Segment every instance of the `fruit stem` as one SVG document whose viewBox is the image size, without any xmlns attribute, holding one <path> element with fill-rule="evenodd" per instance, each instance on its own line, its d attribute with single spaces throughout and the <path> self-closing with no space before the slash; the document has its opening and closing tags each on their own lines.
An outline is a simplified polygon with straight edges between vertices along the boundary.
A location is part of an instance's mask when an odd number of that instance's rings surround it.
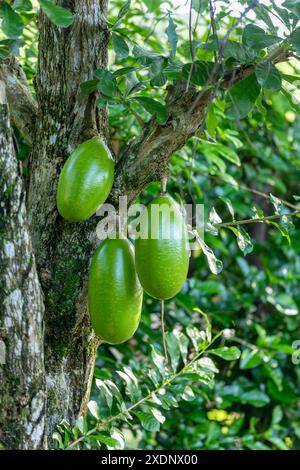
<svg viewBox="0 0 300 470">
<path fill-rule="evenodd" d="M 167 190 L 167 186 L 168 178 L 169 177 L 163 176 L 161 180 L 161 192 L 162 194 L 166 194 Z"/>
<path fill-rule="evenodd" d="M 162 335 L 163 345 L 165 360 L 166 358 L 166 362 L 168 362 L 167 348 L 166 341 L 165 322 L 165 317 L 164 312 L 165 314 L 164 304 L 164 300 L 161 300 L 161 317 Z"/>
</svg>

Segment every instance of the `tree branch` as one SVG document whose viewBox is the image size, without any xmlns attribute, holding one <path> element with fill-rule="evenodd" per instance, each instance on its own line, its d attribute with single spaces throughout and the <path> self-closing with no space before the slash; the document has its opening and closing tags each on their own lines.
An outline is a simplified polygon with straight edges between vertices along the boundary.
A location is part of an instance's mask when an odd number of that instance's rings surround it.
<svg viewBox="0 0 300 470">
<path fill-rule="evenodd" d="M 35 100 L 32 95 L 27 83 L 25 75 L 19 63 L 15 57 L 11 57 L 0 62 L 0 78 L 5 84 L 10 113 L 10 117 L 12 122 L 19 130 L 27 142 L 31 144 L 33 139 L 34 131 L 34 127 L 37 111 L 37 105 Z"/>
<path fill-rule="evenodd" d="M 204 121 L 207 107 L 214 98 L 214 87 L 205 85 L 200 93 L 194 85 L 190 85 L 186 92 L 186 80 L 180 79 L 169 87 L 166 103 L 169 119 L 165 125 L 160 125 L 154 117 L 143 128 L 140 135 L 131 142 L 122 152 L 116 168 L 115 182 L 110 197 L 110 202 L 116 204 L 119 196 L 127 195 L 129 204 L 142 190 L 150 182 L 160 180 L 162 176 L 168 172 L 168 162 L 173 153 L 183 147 L 189 138 L 197 133 Z M 248 67 L 241 67 L 227 74 L 221 84 L 221 88 L 228 89 L 254 72 L 256 66 L 252 65 Z M 275 63 L 286 61 L 289 57 L 289 52 L 280 47 L 264 60 Z"/>
</svg>

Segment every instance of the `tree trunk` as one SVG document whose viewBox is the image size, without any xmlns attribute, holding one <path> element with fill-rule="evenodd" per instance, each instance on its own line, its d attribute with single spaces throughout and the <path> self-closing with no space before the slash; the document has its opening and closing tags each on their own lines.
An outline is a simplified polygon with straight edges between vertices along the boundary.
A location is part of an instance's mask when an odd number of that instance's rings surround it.
<svg viewBox="0 0 300 470">
<path fill-rule="evenodd" d="M 105 138 L 107 133 L 106 115 L 97 111 L 94 105 L 95 97 L 84 95 L 80 90 L 80 83 L 92 78 L 93 70 L 102 67 L 106 67 L 108 34 L 106 24 L 103 19 L 106 15 L 107 1 L 87 0 L 83 1 L 60 2 L 74 12 L 74 22 L 70 28 L 60 29 L 53 25 L 43 13 L 40 14 L 39 23 L 40 38 L 39 45 L 38 74 L 36 80 L 36 91 L 38 106 L 37 124 L 30 159 L 30 180 L 28 203 L 31 230 L 39 274 L 45 300 L 45 357 L 47 404 L 47 433 L 50 437 L 55 426 L 63 418 L 73 423 L 79 411 L 89 371 L 89 356 L 94 353 L 94 339 L 91 335 L 87 313 L 84 281 L 91 252 L 94 247 L 95 238 L 94 234 L 95 220 L 75 224 L 66 222 L 58 215 L 56 207 L 56 189 L 59 173 L 70 152 L 81 142 L 99 133 Z"/>
<path fill-rule="evenodd" d="M 0 195 L 1 203 L 0 208 L 1 222 L 0 245 L 0 268 L 1 274 L 0 307 L 0 338 L 3 356 L 0 362 L 0 447 L 11 448 L 36 449 L 44 446 L 45 441 L 45 397 L 43 335 L 43 302 L 28 228 L 22 177 L 20 165 L 16 159 L 12 139 L 12 134 L 9 122 L 4 83 L 0 80 Z"/>
</svg>

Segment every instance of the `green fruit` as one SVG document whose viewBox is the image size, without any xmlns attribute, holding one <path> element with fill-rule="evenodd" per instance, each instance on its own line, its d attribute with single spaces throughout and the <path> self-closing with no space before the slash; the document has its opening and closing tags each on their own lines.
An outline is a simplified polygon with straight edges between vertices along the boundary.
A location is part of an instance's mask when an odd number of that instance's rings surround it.
<svg viewBox="0 0 300 470">
<path fill-rule="evenodd" d="M 89 272 L 88 287 L 88 296 L 89 312 L 92 325 L 96 334 L 104 341 L 111 344 L 116 344 L 124 342 L 130 338 L 135 332 L 139 324 L 140 319 L 143 295 L 143 291 L 136 273 L 133 248 L 130 242 L 126 239 L 117 238 L 119 239 L 106 239 L 99 247 L 94 254 Z"/>
<path fill-rule="evenodd" d="M 57 205 L 59 213 L 68 221 L 82 221 L 87 219 L 95 213 L 97 209 L 106 199 L 110 192 L 113 183 L 114 173 L 114 164 L 113 159 L 109 150 L 100 137 L 94 137 L 78 146 L 69 157 L 64 166 L 60 175 L 57 192 Z"/>
<path fill-rule="evenodd" d="M 136 267 L 140 281 L 144 289 L 148 294 L 157 299 L 168 299 L 176 295 L 181 289 L 186 279 L 188 270 L 190 253 L 188 241 L 188 234 L 186 225 L 178 204 L 168 195 L 161 195 L 151 202 L 143 213 L 141 219 L 141 226 L 142 228 L 147 220 L 147 224 L 144 236 L 136 239 L 135 249 Z M 153 206 L 162 214 L 159 218 L 151 215 Z"/>
</svg>

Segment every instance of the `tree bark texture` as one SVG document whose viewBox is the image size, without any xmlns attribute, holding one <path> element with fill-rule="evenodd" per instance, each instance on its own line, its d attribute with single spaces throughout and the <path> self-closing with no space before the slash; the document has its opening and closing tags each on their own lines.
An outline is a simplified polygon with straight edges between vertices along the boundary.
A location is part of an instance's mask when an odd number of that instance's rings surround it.
<svg viewBox="0 0 300 470">
<path fill-rule="evenodd" d="M 32 248 L 27 219 L 27 213 L 25 203 L 25 195 L 21 173 L 21 168 L 15 157 L 6 99 L 4 82 L 0 81 L 0 208 L 0 263 L 1 269 L 0 288 L 0 337 L 5 346 L 5 353 L 4 364 L 0 365 L 0 447 L 32 449 L 43 447 L 45 434 L 45 397 L 43 337 L 43 316 L 44 310 L 41 290 L 37 274 L 35 259 Z"/>
</svg>

